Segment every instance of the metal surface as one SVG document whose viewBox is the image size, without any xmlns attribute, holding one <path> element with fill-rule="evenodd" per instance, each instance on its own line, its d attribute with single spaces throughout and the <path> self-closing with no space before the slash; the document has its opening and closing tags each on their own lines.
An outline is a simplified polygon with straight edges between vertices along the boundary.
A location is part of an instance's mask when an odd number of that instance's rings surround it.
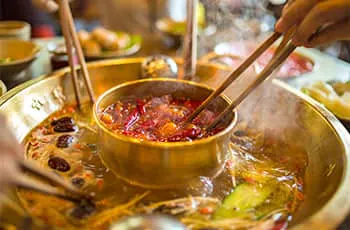
<svg viewBox="0 0 350 230">
<path fill-rule="evenodd" d="M 178 72 L 178 68 L 176 62 L 171 57 L 163 55 L 154 55 L 156 56 L 151 56 L 145 59 L 142 63 L 142 77 L 145 78 L 177 78 Z"/>
<path fill-rule="evenodd" d="M 176 98 L 190 98 L 196 100 L 203 100 L 214 90 L 202 85 L 185 81 L 166 79 L 147 79 L 127 83 L 114 87 L 105 93 L 99 98 L 94 107 L 94 118 L 99 128 L 99 139 L 102 150 L 100 156 L 105 165 L 115 173 L 119 177 L 134 185 L 150 188 L 166 188 L 185 185 L 203 176 L 213 178 L 221 172 L 230 153 L 229 148 L 230 137 L 238 117 L 232 111 L 227 117 L 225 121 L 226 128 L 222 132 L 210 137 L 190 142 L 177 142 L 167 143 L 142 140 L 115 133 L 104 126 L 99 117 L 98 112 L 110 105 L 123 98 L 128 98 L 132 99 L 143 98 L 147 96 L 158 97 L 166 95 L 171 95 Z M 227 98 L 221 97 L 214 101 L 213 106 L 207 108 L 210 110 L 220 113 L 228 106 L 230 102 Z"/>
<path fill-rule="evenodd" d="M 153 215 L 149 215 L 151 216 L 135 216 L 127 218 L 124 219 L 117 223 L 112 225 L 109 229 L 112 230 L 184 230 L 187 228 L 175 219 L 173 219 L 167 216 Z"/>
<path fill-rule="evenodd" d="M 317 103 L 299 92 L 277 81 L 278 85 L 272 84 L 269 89 L 264 97 L 258 90 L 246 99 L 239 109 L 239 117 L 249 120 L 253 120 L 253 115 L 259 118 L 254 124 L 258 130 L 270 130 L 278 138 L 284 138 L 289 142 L 300 146 L 308 153 L 309 161 L 307 169 L 305 198 L 304 202 L 294 217 L 291 229 L 305 230 L 316 229 L 335 229 L 349 212 L 350 204 L 350 169 L 349 165 L 350 153 L 350 139 L 349 134 L 341 124 L 332 114 Z M 4 95 L 0 100 L 0 110 L 10 117 L 10 125 L 18 140 L 22 141 L 29 132 L 51 114 L 60 108 L 64 102 L 72 102 L 74 98 L 70 78 L 64 75 L 69 69 L 65 69 L 46 77 L 39 78 L 18 87 Z M 139 79 L 141 75 L 141 63 L 143 59 L 134 59 L 113 60 L 89 64 L 90 76 L 97 96 L 114 86 L 127 81 Z M 216 88 L 230 69 L 223 66 L 203 64 L 199 66 L 197 74 L 202 82 Z M 226 95 L 231 97 L 234 92 L 230 89 L 226 91 Z M 264 110 L 256 110 L 257 105 L 264 105 Z M 64 100 L 60 93 L 61 88 L 66 100 Z"/>
</svg>

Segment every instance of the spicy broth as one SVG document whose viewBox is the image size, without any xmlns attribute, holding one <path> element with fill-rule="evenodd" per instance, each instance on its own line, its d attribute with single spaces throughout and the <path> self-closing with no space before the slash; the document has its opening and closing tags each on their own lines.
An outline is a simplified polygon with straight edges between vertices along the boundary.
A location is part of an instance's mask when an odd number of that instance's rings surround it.
<svg viewBox="0 0 350 230">
<path fill-rule="evenodd" d="M 96 194 L 96 207 L 79 207 L 69 202 L 34 192 L 23 190 L 18 191 L 19 196 L 22 203 L 32 216 L 39 219 L 43 222 L 61 229 L 107 229 L 111 222 L 116 221 L 125 216 L 144 213 L 159 213 L 174 216 L 191 229 L 285 229 L 303 199 L 303 179 L 307 162 L 306 153 L 300 149 L 288 144 L 272 139 L 243 122 L 238 124 L 232 138 L 230 159 L 228 159 L 224 172 L 215 179 L 203 177 L 189 183 L 180 189 L 162 190 L 153 191 L 131 186 L 116 178 L 100 161 L 97 136 L 91 114 L 78 112 L 71 105 L 54 114 L 32 131 L 25 141 L 27 148 L 27 158 L 37 161 L 42 167 L 55 172 L 69 181 L 79 189 Z"/>
</svg>

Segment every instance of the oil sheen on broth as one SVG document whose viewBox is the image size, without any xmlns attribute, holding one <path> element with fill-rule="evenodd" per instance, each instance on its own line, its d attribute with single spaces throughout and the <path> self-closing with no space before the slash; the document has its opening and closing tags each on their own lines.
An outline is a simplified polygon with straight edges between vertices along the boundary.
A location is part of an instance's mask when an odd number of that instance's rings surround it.
<svg viewBox="0 0 350 230">
<path fill-rule="evenodd" d="M 99 112 L 99 117 L 105 126 L 115 133 L 150 141 L 163 142 L 175 142 L 192 141 L 214 135 L 224 129 L 220 126 L 209 132 L 205 132 L 205 127 L 215 120 L 217 115 L 214 111 L 206 110 L 202 111 L 190 124 L 186 124 L 183 128 L 181 124 L 189 114 L 193 113 L 196 108 L 203 102 L 186 98 L 175 98 L 170 95 L 165 95 L 161 97 L 154 97 L 122 100 L 108 106 Z"/>
<path fill-rule="evenodd" d="M 146 213 L 159 213 L 176 217 L 191 229 L 286 229 L 293 215 L 303 200 L 303 181 L 305 169 L 307 164 L 306 153 L 291 145 L 272 139 L 266 134 L 256 130 L 243 121 L 236 126 L 232 139 L 231 147 L 232 153 L 226 164 L 224 172 L 215 179 L 201 177 L 180 189 L 164 190 L 153 191 L 131 186 L 116 178 L 103 165 L 98 157 L 97 136 L 91 114 L 83 112 L 77 112 L 73 106 L 66 106 L 33 130 L 26 140 L 27 157 L 36 161 L 44 168 L 51 170 L 69 181 L 79 189 L 96 194 L 96 201 L 94 205 L 82 204 L 78 206 L 63 200 L 29 191 L 22 190 L 18 191 L 21 202 L 31 215 L 45 223 L 63 229 L 107 229 L 111 222 L 116 221 L 125 216 Z M 85 111 L 92 111 L 87 107 Z"/>
</svg>

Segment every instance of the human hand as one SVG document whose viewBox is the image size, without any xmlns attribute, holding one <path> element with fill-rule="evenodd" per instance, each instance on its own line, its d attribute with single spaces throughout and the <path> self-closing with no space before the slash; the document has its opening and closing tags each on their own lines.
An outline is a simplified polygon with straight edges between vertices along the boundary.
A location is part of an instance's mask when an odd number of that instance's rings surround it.
<svg viewBox="0 0 350 230">
<path fill-rule="evenodd" d="M 0 193 L 5 191 L 7 187 L 11 182 L 13 178 L 13 176 L 17 175 L 19 169 L 18 168 L 17 161 L 21 156 L 23 154 L 23 150 L 18 142 L 7 126 L 5 117 L 0 114 Z"/>
<path fill-rule="evenodd" d="M 321 45 L 326 45 L 335 41 L 342 40 L 350 40 L 350 0 L 291 0 L 284 8 L 282 15 L 276 26 L 276 32 L 284 33 L 292 27 L 296 25 L 297 30 L 295 35 L 292 40 L 295 45 L 300 46 L 313 47 Z"/>
<path fill-rule="evenodd" d="M 33 4 L 38 8 L 45 11 L 50 13 L 54 12 L 58 10 L 58 4 L 54 1 L 56 0 L 32 0 Z"/>
</svg>

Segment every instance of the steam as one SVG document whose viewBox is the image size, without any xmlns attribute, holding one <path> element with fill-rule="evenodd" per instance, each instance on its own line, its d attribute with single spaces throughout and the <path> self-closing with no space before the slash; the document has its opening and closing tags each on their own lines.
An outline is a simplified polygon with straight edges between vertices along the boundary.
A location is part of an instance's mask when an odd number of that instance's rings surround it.
<svg viewBox="0 0 350 230">
<path fill-rule="evenodd" d="M 200 41 L 203 53 L 212 51 L 216 45 L 225 42 L 228 46 L 222 45 L 220 49 L 216 49 L 220 54 L 229 53 L 242 57 L 241 61 L 251 53 L 254 49 L 266 36 L 272 32 L 276 21 L 272 13 L 266 10 L 270 0 L 202 0 L 206 7 L 207 13 L 207 20 L 211 23 L 216 25 L 216 33 L 209 37 L 205 36 Z M 266 81 L 245 99 L 239 108 L 239 117 L 251 123 L 257 129 L 264 131 L 279 138 L 283 137 L 286 130 L 293 129 L 295 130 L 301 125 L 296 123 L 298 112 L 300 109 L 300 104 L 296 101 L 294 96 L 282 91 L 276 86 L 272 85 L 272 79 L 276 76 L 274 74 Z M 250 85 L 257 75 L 254 66 L 248 70 L 224 92 L 233 100 L 237 98 L 246 87 Z M 225 79 L 221 76 L 216 78 L 215 82 L 207 82 L 211 84 L 215 83 L 216 87 Z"/>
<path fill-rule="evenodd" d="M 267 11 L 268 0 L 202 0 L 202 1 L 206 7 L 206 12 L 208 24 L 213 24 L 216 28 L 216 33 L 209 36 L 202 36 L 200 39 L 200 45 L 206 49 L 201 55 L 212 50 L 215 45 L 222 42 L 241 41 L 250 39 L 256 41 L 265 36 L 266 32 L 272 31 L 276 20 L 268 10 Z"/>
</svg>

